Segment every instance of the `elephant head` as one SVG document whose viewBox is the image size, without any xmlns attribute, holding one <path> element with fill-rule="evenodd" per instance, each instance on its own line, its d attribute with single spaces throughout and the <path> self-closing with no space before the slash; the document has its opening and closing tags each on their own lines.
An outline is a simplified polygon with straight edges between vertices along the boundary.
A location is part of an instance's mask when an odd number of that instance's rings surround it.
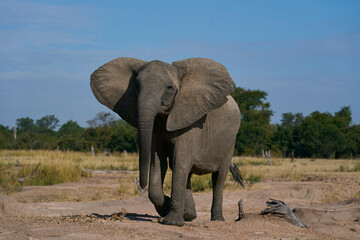
<svg viewBox="0 0 360 240">
<path fill-rule="evenodd" d="M 194 58 L 173 62 L 172 65 L 159 61 L 146 62 L 135 58 L 118 58 L 105 64 L 91 74 L 91 88 L 98 101 L 117 113 L 125 120 L 138 129 L 140 149 L 139 153 L 140 187 L 145 188 L 147 184 L 153 127 L 156 116 L 160 114 L 167 116 L 166 131 L 175 131 L 189 126 L 211 111 L 223 105 L 227 100 L 226 96 L 231 94 L 234 84 L 229 74 L 224 66 L 210 59 Z"/>
</svg>

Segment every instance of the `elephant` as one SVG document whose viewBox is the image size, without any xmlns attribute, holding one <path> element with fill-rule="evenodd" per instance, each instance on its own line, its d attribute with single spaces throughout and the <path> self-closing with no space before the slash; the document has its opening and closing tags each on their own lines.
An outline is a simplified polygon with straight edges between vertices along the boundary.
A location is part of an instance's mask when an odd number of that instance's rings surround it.
<svg viewBox="0 0 360 240">
<path fill-rule="evenodd" d="M 140 185 L 144 190 L 149 179 L 148 196 L 158 213 L 163 219 L 163 224 L 180 226 L 184 226 L 184 221 L 191 221 L 197 217 L 194 201 L 191 190 L 191 174 L 202 175 L 212 173 L 213 197 L 211 211 L 211 220 L 224 220 L 222 212 L 223 192 L 225 179 L 229 169 L 234 171 L 234 166 L 231 162 L 237 133 L 240 125 L 240 111 L 237 104 L 231 96 L 234 87 L 234 83 L 225 67 L 221 64 L 213 60 L 202 58 L 191 58 L 174 62 L 170 64 L 156 60 L 148 62 L 134 58 L 120 57 L 101 66 L 91 74 L 90 81 L 91 88 L 97 100 L 119 115 L 123 119 L 138 129 L 139 147 L 139 165 Z M 163 185 L 168 165 L 172 171 L 172 178 L 171 197 L 166 196 L 163 191 Z M 241 176 L 231 171 L 238 182 L 242 184 Z"/>
</svg>

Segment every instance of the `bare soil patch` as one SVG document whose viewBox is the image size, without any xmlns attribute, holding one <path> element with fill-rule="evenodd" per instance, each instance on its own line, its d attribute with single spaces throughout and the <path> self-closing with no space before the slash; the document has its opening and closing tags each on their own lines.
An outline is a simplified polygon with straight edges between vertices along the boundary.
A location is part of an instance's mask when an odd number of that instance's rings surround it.
<svg viewBox="0 0 360 240">
<path fill-rule="evenodd" d="M 0 196 L 0 239 L 178 239 L 325 239 L 360 239 L 360 199 L 355 199 L 329 204 L 322 204 L 328 195 L 334 188 L 339 180 L 311 178 L 299 182 L 285 181 L 281 179 L 260 181 L 247 190 L 229 191 L 224 193 L 224 202 L 223 207 L 225 222 L 210 222 L 211 193 L 195 193 L 194 197 L 198 214 L 198 218 L 191 222 L 187 222 L 184 227 L 166 226 L 158 223 L 159 218 L 153 206 L 145 195 L 122 200 L 120 182 L 134 184 L 132 175 L 110 174 L 94 174 L 91 178 L 85 179 L 77 183 L 67 183 L 50 186 L 44 186 L 24 187 L 21 192 L 6 196 Z M 263 216 L 258 214 L 266 207 L 265 203 L 270 198 L 280 199 L 289 205 L 290 209 L 295 209 L 295 214 L 302 223 L 306 224 L 310 228 L 306 229 L 296 227 L 284 219 L 274 216 Z M 238 212 L 237 203 L 242 198 L 244 202 L 245 217 L 241 221 L 235 222 Z"/>
</svg>

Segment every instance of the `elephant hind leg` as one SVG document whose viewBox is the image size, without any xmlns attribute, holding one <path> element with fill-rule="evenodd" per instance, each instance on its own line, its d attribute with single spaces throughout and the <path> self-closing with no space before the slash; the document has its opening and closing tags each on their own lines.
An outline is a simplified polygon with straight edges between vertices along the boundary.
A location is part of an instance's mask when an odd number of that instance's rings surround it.
<svg viewBox="0 0 360 240">
<path fill-rule="evenodd" d="M 194 200 L 192 195 L 191 186 L 191 172 L 188 177 L 187 184 L 185 192 L 185 199 L 184 216 L 184 220 L 186 221 L 190 221 L 194 220 L 197 216 Z"/>
<path fill-rule="evenodd" d="M 226 178 L 228 172 L 232 157 L 234 148 L 233 145 L 229 149 L 226 155 L 226 156 L 223 160 L 223 164 L 219 171 L 215 172 L 212 173 L 213 198 L 211 210 L 211 220 L 225 221 L 225 220 L 222 213 L 223 195 L 224 186 Z"/>
<path fill-rule="evenodd" d="M 228 168 L 224 169 L 224 167 L 217 172 L 212 173 L 213 194 L 213 200 L 211 210 L 211 220 L 214 221 L 216 220 L 221 221 L 225 221 L 225 220 L 222 213 L 223 193 L 224 185 L 226 177 L 228 170 Z"/>
</svg>

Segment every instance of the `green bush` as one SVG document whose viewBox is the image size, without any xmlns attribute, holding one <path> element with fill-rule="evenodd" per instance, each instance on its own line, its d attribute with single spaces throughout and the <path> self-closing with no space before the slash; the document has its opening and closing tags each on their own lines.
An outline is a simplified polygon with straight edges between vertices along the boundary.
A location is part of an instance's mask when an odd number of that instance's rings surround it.
<svg viewBox="0 0 360 240">
<path fill-rule="evenodd" d="M 206 174 L 208 175 L 197 176 L 199 175 L 193 175 L 191 179 L 191 188 L 193 192 L 199 192 L 206 191 L 212 189 L 212 183 L 211 174 Z"/>
<path fill-rule="evenodd" d="M 249 184 L 253 184 L 260 181 L 261 177 L 260 175 L 256 175 L 250 174 L 252 175 L 248 175 L 250 176 L 245 179 L 251 183 Z"/>
</svg>

